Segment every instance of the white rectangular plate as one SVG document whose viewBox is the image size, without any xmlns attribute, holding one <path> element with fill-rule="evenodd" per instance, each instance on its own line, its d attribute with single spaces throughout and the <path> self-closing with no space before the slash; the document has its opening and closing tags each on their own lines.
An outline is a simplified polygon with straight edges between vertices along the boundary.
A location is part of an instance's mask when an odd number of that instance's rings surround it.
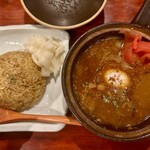
<svg viewBox="0 0 150 150">
<path fill-rule="evenodd" d="M 24 49 L 23 45 L 24 43 L 30 36 L 35 35 L 42 35 L 46 37 L 52 36 L 56 38 L 61 40 L 63 42 L 65 49 L 65 54 L 67 53 L 69 45 L 69 36 L 67 32 L 65 31 L 52 29 L 43 27 L 39 25 L 15 25 L 11 26 L 1 26 L 0 29 L 0 54 L 10 51 L 18 50 L 22 50 Z M 61 73 L 60 73 L 57 79 L 51 79 L 46 88 L 46 90 L 42 99 L 39 104 L 36 105 L 32 108 L 28 110 L 23 112 L 24 113 L 34 114 L 53 115 L 60 115 L 64 116 L 66 114 L 67 108 L 62 91 L 61 82 Z M 42 123 L 30 122 L 19 122 L 17 123 L 1 124 L 0 127 L 0 132 L 17 131 L 29 131 L 48 132 L 56 132 L 62 129 L 65 125 L 63 124 Z"/>
</svg>

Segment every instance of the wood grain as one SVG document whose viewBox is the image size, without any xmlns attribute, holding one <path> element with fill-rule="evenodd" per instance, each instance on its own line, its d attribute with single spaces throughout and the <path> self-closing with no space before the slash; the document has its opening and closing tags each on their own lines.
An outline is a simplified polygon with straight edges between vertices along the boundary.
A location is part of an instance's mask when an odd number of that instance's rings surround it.
<svg viewBox="0 0 150 150">
<path fill-rule="evenodd" d="M 0 133 L 0 150 L 94 150 L 150 150 L 150 137 L 139 141 L 131 142 L 127 142 L 123 143 L 111 141 L 97 136 L 87 130 L 83 127 L 74 126 L 66 125 L 64 129 L 58 132 L 50 133 L 52 132 L 18 132 Z M 103 23 L 116 22 L 131 22 L 135 15 L 138 11 L 142 4 L 144 0 L 108 0 L 106 5 L 104 9 L 100 15 L 94 20 L 88 24 L 75 30 L 68 31 L 71 36 L 71 42 L 73 42 L 82 34 L 86 31 L 93 27 Z M 0 25 L 27 24 L 36 24 L 36 22 L 31 19 L 24 11 L 21 5 L 19 0 L 0 0 Z"/>
</svg>

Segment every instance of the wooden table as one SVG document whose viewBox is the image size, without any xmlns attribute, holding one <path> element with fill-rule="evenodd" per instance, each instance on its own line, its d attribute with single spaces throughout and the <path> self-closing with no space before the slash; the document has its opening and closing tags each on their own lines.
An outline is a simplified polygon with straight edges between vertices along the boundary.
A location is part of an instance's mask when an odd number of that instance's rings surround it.
<svg viewBox="0 0 150 150">
<path fill-rule="evenodd" d="M 0 133 L 0 150 L 58 150 L 92 150 L 90 149 L 99 150 L 150 150 L 150 137 L 139 141 L 122 143 L 112 141 L 98 137 L 87 130 L 83 127 L 72 126 L 66 125 L 65 128 L 58 132 L 53 133 L 49 132 L 18 132 Z M 75 30 L 69 30 L 70 35 L 74 34 L 74 39 L 72 39 L 72 43 L 77 38 L 83 33 L 89 29 L 93 27 L 103 23 L 114 22 L 130 22 L 134 17 L 137 12 L 141 6 L 144 0 L 108 0 L 104 10 L 97 18 L 90 23 L 86 25 Z M 0 0 L 0 25 L 26 24 L 36 24 L 24 11 L 19 1 L 20 0 Z"/>
</svg>

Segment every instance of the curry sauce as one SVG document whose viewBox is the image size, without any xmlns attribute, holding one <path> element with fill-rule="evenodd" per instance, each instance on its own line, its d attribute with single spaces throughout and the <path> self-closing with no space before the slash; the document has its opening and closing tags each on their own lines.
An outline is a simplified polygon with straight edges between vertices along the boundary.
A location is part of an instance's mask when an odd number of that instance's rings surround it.
<svg viewBox="0 0 150 150">
<path fill-rule="evenodd" d="M 84 112 L 87 114 L 97 123 L 108 125 L 110 125 L 116 128 L 125 128 L 123 127 L 131 128 L 136 125 L 139 124 L 149 118 L 150 114 L 150 92 L 149 88 L 150 80 L 150 64 L 143 65 L 139 62 L 136 62 L 136 65 L 132 66 L 126 63 L 122 57 L 121 54 L 123 42 L 124 42 L 122 38 L 118 37 L 111 37 L 106 39 L 100 40 L 96 42 L 85 51 L 81 56 L 75 66 L 73 74 L 73 86 L 74 92 L 79 103 Z"/>
</svg>

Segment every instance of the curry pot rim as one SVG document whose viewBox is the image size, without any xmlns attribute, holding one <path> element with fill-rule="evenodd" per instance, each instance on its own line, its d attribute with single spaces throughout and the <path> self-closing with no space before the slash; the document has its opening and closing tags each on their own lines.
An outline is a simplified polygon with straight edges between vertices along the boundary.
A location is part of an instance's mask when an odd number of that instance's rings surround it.
<svg viewBox="0 0 150 150">
<path fill-rule="evenodd" d="M 150 136 L 150 124 L 147 126 L 141 129 L 134 131 L 120 132 L 122 131 L 112 131 L 105 128 L 99 127 L 84 114 L 80 107 L 76 102 L 75 98 L 73 94 L 73 91 L 71 83 L 71 74 L 74 61 L 76 56 L 80 50 L 82 46 L 94 38 L 94 37 L 99 36 L 104 33 L 104 34 L 108 32 L 117 31 L 121 29 L 133 30 L 133 29 L 143 34 L 150 40 L 150 31 L 146 28 L 138 25 L 125 23 L 110 23 L 108 24 L 104 24 L 91 29 L 85 33 L 80 37 L 77 40 L 73 45 L 67 55 L 64 62 L 62 72 L 62 87 L 65 99 L 67 103 L 69 108 L 78 121 L 86 128 L 93 133 L 99 136 L 116 141 L 131 141 L 141 139 Z"/>
</svg>

